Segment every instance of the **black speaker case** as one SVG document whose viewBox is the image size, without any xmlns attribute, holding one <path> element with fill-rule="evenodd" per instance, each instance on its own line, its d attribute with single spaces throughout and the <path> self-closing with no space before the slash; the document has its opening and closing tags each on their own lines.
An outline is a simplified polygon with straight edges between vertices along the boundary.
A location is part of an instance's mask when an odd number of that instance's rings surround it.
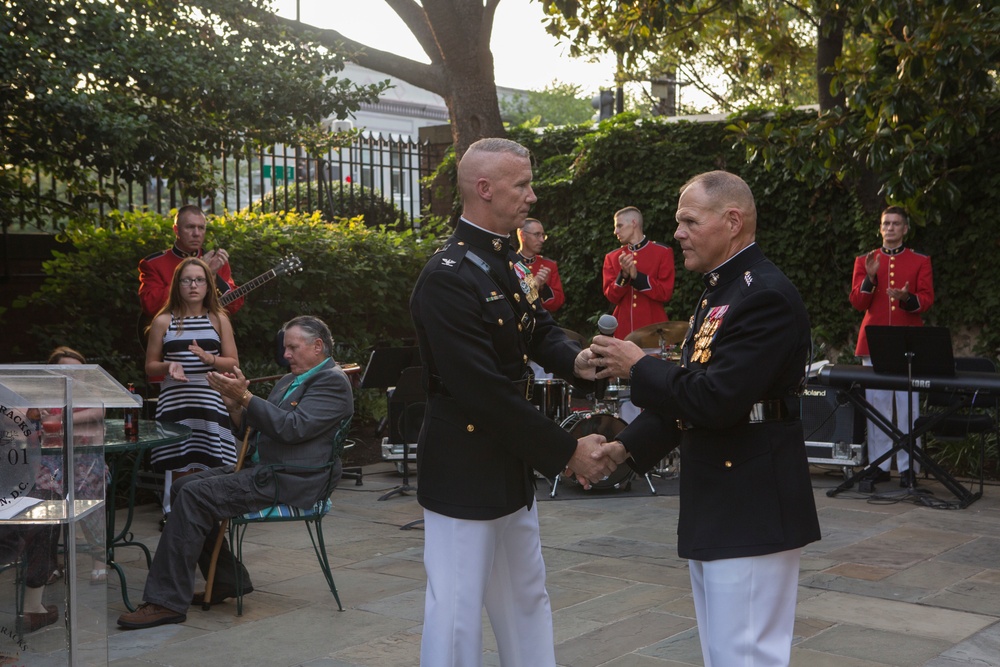
<svg viewBox="0 0 1000 667">
<path fill-rule="evenodd" d="M 867 464 L 867 449 L 865 437 L 866 420 L 850 401 L 839 395 L 843 390 L 817 384 L 808 384 L 804 391 L 801 400 L 801 411 L 808 463 L 849 467 L 860 467 Z"/>
</svg>

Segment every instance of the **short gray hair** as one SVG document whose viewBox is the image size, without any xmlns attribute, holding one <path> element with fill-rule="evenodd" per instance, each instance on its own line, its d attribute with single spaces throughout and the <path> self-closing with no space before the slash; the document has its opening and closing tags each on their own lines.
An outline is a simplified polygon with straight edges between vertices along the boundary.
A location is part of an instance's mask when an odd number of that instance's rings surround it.
<svg viewBox="0 0 1000 667">
<path fill-rule="evenodd" d="M 326 355 L 332 356 L 333 350 L 333 341 L 331 332 L 328 326 L 320 319 L 314 316 L 306 315 L 302 315 L 294 318 L 285 323 L 282 328 L 282 333 L 292 327 L 296 327 L 300 328 L 305 336 L 311 340 L 320 339 L 323 345 L 323 350 Z"/>
<path fill-rule="evenodd" d="M 490 137 L 481 139 L 470 145 L 466 152 L 505 153 L 510 153 L 523 158 L 531 157 L 528 149 L 516 142 L 508 139 L 495 137 Z"/>
</svg>

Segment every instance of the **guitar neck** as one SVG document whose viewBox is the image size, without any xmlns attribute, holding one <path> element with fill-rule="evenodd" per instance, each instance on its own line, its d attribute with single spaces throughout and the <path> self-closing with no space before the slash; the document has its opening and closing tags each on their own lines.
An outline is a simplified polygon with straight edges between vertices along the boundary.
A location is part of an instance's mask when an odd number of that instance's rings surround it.
<svg viewBox="0 0 1000 667">
<path fill-rule="evenodd" d="M 277 276 L 273 268 L 236 288 L 224 294 L 220 298 L 221 306 L 225 306 L 242 297 L 251 291 L 261 286 Z"/>
</svg>

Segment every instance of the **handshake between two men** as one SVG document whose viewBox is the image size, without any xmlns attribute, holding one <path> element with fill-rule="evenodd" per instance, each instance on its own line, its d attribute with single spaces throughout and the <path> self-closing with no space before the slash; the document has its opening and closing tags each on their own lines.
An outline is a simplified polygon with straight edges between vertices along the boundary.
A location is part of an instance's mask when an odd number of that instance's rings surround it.
<svg viewBox="0 0 1000 667">
<path fill-rule="evenodd" d="M 574 373 L 583 379 L 600 381 L 615 377 L 629 377 L 630 368 L 646 355 L 636 344 L 605 335 L 598 335 L 593 340 L 592 345 L 579 353 L 574 364 Z M 610 441 L 602 434 L 591 434 L 579 439 L 577 447 L 564 472 L 563 476 L 573 476 L 585 489 L 589 489 L 591 484 L 608 478 L 630 455 L 620 441 Z"/>
</svg>

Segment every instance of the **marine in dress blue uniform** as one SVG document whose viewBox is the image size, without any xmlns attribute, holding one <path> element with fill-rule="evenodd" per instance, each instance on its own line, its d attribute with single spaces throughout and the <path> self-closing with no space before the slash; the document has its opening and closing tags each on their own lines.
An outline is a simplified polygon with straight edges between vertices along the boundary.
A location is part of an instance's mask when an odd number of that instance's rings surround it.
<svg viewBox="0 0 1000 667">
<path fill-rule="evenodd" d="M 614 372 L 631 374 L 631 399 L 645 410 L 618 437 L 631 457 L 627 462 L 639 473 L 645 472 L 677 445 L 681 447 L 680 504 L 677 553 L 689 561 L 699 631 L 706 667 L 785 665 L 789 662 L 801 547 L 821 538 L 798 407 L 810 345 L 810 330 L 807 312 L 796 288 L 753 242 L 757 218 L 751 192 L 740 178 L 724 172 L 711 172 L 694 178 L 681 192 L 676 239 L 681 243 L 687 269 L 703 272 L 704 291 L 691 318 L 680 365 L 645 355 L 633 344 L 599 336 L 591 350 L 605 358 L 593 360 Z"/>
<path fill-rule="evenodd" d="M 459 163 L 459 183 L 464 205 L 463 217 L 452 236 L 428 262 L 417 281 L 410 302 L 428 393 L 423 424 L 418 439 L 418 500 L 424 509 L 425 531 L 424 561 L 428 579 L 420 661 L 424 667 L 466 667 L 482 663 L 481 613 L 485 605 L 494 631 L 503 665 L 555 666 L 553 630 L 534 501 L 533 469 L 552 477 L 572 463 L 572 470 L 595 482 L 615 467 L 600 451 L 600 436 L 577 440 L 535 408 L 526 395 L 533 385 L 527 362 L 530 356 L 565 379 L 573 379 L 575 371 L 589 372 L 577 344 L 569 340 L 544 308 L 528 280 L 530 273 L 509 246 L 508 234 L 522 224 L 535 198 L 530 186 L 531 170 L 527 150 L 508 139 L 485 139 L 472 145 Z"/>
</svg>

